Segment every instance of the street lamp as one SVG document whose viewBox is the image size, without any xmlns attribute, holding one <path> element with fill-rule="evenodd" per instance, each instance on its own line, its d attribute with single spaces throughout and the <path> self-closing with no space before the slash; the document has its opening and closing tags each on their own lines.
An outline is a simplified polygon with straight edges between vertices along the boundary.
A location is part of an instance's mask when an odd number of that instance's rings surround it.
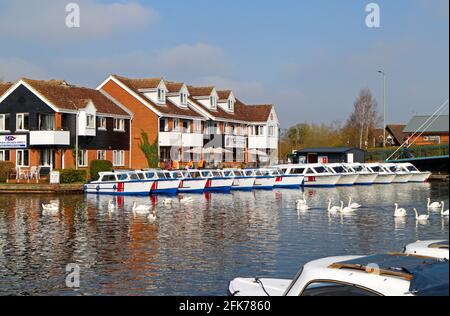
<svg viewBox="0 0 450 316">
<path fill-rule="evenodd" d="M 380 70 L 379 69 L 378 73 L 382 74 L 383 78 L 383 147 L 386 147 L 386 74 L 384 71 Z"/>
</svg>

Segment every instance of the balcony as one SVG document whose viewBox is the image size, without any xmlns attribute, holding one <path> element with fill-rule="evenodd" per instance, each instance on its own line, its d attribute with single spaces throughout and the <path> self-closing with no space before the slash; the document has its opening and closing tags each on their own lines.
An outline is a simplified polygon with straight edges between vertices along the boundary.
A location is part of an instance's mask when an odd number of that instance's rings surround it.
<svg viewBox="0 0 450 316">
<path fill-rule="evenodd" d="M 203 134 L 193 133 L 184 133 L 186 134 L 182 134 L 182 147 L 203 147 Z"/>
<path fill-rule="evenodd" d="M 167 147 L 176 146 L 181 147 L 182 140 L 181 133 L 177 132 L 160 132 L 159 135 L 159 146 L 162 147 Z"/>
<path fill-rule="evenodd" d="M 70 146 L 70 131 L 30 131 L 30 136 L 29 140 L 30 146 L 49 145 Z"/>
<path fill-rule="evenodd" d="M 248 147 L 251 149 L 274 149 L 278 148 L 278 140 L 276 137 L 262 136 L 249 136 L 249 143 Z"/>
</svg>

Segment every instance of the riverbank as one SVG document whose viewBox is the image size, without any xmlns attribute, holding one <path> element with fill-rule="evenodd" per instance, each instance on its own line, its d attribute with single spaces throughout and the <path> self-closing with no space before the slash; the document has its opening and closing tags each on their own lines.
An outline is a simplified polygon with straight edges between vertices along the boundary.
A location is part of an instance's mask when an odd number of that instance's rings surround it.
<svg viewBox="0 0 450 316">
<path fill-rule="evenodd" d="M 62 194 L 78 194 L 83 193 L 83 184 L 40 184 L 26 183 L 22 184 L 0 183 L 0 194 Z"/>
</svg>

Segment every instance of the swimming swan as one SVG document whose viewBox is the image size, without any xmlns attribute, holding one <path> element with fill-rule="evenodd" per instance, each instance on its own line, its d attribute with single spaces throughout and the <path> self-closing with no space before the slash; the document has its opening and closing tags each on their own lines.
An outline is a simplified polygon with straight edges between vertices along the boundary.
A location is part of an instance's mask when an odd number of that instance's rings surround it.
<svg viewBox="0 0 450 316">
<path fill-rule="evenodd" d="M 340 208 L 339 206 L 335 206 L 331 207 L 331 202 L 332 204 L 331 198 L 329 201 L 328 208 L 328 212 L 331 214 L 336 214 L 340 212 Z"/>
<path fill-rule="evenodd" d="M 137 203 L 135 202 L 133 203 L 133 207 L 132 209 L 135 214 L 146 214 L 150 213 L 151 206 L 145 205 L 137 205 Z"/>
<path fill-rule="evenodd" d="M 428 203 L 427 205 L 428 209 L 436 209 L 441 208 L 441 203 L 437 202 L 435 202 L 431 203 L 431 198 L 428 198 Z"/>
<path fill-rule="evenodd" d="M 407 212 L 406 209 L 397 207 L 399 206 L 398 203 L 395 203 L 395 208 L 394 217 L 405 217 L 407 216 Z"/>
<path fill-rule="evenodd" d="M 352 209 L 358 209 L 362 207 L 362 205 L 358 203 L 352 203 L 352 197 L 350 197 L 348 207 Z"/>
<path fill-rule="evenodd" d="M 416 220 L 423 221 L 424 221 L 428 220 L 430 216 L 428 215 L 420 215 L 420 217 L 416 208 L 414 208 L 414 211 L 416 216 Z"/>
</svg>

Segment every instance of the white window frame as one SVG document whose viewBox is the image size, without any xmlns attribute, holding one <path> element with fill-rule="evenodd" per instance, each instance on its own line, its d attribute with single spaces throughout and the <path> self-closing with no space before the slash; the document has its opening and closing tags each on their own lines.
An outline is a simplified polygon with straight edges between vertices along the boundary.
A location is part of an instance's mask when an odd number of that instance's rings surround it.
<svg viewBox="0 0 450 316">
<path fill-rule="evenodd" d="M 173 129 L 172 127 L 173 132 L 179 132 L 180 130 L 180 119 L 176 118 L 174 118 L 173 121 Z"/>
<path fill-rule="evenodd" d="M 158 95 L 158 101 L 164 103 L 166 99 L 165 92 L 166 91 L 162 88 L 159 88 L 157 93 Z"/>
<path fill-rule="evenodd" d="M 194 133 L 202 133 L 202 122 L 199 120 L 194 120 Z"/>
<path fill-rule="evenodd" d="M 228 100 L 228 110 L 230 111 L 234 111 L 234 104 L 233 100 L 229 99 L 231 100 Z"/>
<path fill-rule="evenodd" d="M 7 149 L 3 150 L 0 150 L 0 161 L 10 161 L 11 159 L 11 151 Z M 6 152 L 9 152 L 9 160 L 6 160 Z"/>
<path fill-rule="evenodd" d="M 6 132 L 10 131 L 10 130 L 6 128 L 6 119 L 7 115 L 10 115 L 8 114 L 0 114 L 0 122 L 2 122 L 2 124 L 1 123 L 0 126 L 0 132 Z M 3 124 L 3 128 L 1 128 L 1 127 Z"/>
<path fill-rule="evenodd" d="M 16 116 L 16 131 L 29 131 L 29 129 L 21 128 L 19 128 L 19 117 L 22 117 L 22 121 L 23 125 L 25 125 L 25 116 L 28 116 L 28 121 L 29 119 L 29 113 L 17 113 Z M 24 127 L 26 126 L 22 126 Z"/>
<path fill-rule="evenodd" d="M 118 118 L 114 119 L 114 131 L 119 132 L 124 132 L 125 130 L 125 119 L 121 119 Z M 117 122 L 119 122 L 119 126 L 117 129 Z"/>
<path fill-rule="evenodd" d="M 212 109 L 216 109 L 217 107 L 217 100 L 215 96 L 213 95 L 211 95 L 210 98 L 210 104 Z"/>
<path fill-rule="evenodd" d="M 106 159 L 107 155 L 107 151 L 105 150 L 97 150 L 96 157 L 97 160 L 108 160 Z"/>
<path fill-rule="evenodd" d="M 188 105 L 187 98 L 187 94 L 183 92 L 180 95 L 180 101 L 181 105 L 186 106 Z"/>
<path fill-rule="evenodd" d="M 77 159 L 78 167 L 88 167 L 89 164 L 88 159 L 88 150 L 83 149 L 79 149 L 78 151 L 78 155 Z M 79 159 L 82 158 L 81 160 Z"/>
<path fill-rule="evenodd" d="M 95 115 L 89 114 L 87 114 L 86 117 L 86 128 L 93 129 L 97 128 L 96 127 L 96 120 Z"/>
<path fill-rule="evenodd" d="M 125 152 L 122 150 L 114 150 L 113 153 L 113 166 L 117 167 L 121 167 L 125 166 Z"/>
<path fill-rule="evenodd" d="M 27 149 L 18 149 L 20 150 L 16 150 L 16 166 L 19 167 L 29 167 L 30 161 L 30 151 Z M 22 154 L 22 160 L 26 160 L 24 159 L 25 155 L 25 152 L 27 152 L 28 156 L 28 163 L 29 164 L 25 165 L 19 162 L 19 152 L 23 153 Z"/>
<path fill-rule="evenodd" d="M 105 117 L 99 117 L 99 121 L 98 128 L 100 130 L 106 131 L 107 129 L 107 118 Z M 104 121 L 104 125 L 102 124 Z"/>
</svg>

